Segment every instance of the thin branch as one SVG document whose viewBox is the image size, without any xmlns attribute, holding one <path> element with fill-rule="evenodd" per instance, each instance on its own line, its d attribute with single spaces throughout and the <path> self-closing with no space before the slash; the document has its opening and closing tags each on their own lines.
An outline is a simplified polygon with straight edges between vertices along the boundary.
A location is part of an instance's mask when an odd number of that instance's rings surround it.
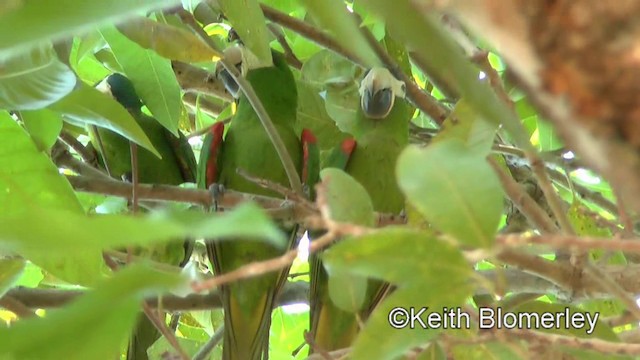
<svg viewBox="0 0 640 360">
<path fill-rule="evenodd" d="M 222 57 L 219 61 L 238 85 L 253 108 L 259 118 L 279 157 L 286 173 L 291 187 L 296 193 L 303 194 L 303 189 L 300 177 L 298 173 L 291 157 L 287 150 L 281 137 L 270 118 L 270 117 L 250 83 L 241 75 L 239 69 Z M 182 20 L 208 45 L 214 50 L 217 46 L 200 26 L 190 13 L 181 16 Z"/>
<path fill-rule="evenodd" d="M 195 111 L 196 107 L 201 111 L 213 117 L 216 117 L 224 110 L 223 105 L 216 104 L 216 103 L 208 99 L 201 96 L 199 99 L 198 95 L 192 92 L 186 92 L 182 98 L 183 102 Z"/>
<path fill-rule="evenodd" d="M 53 148 L 52 155 L 52 161 L 59 167 L 66 168 L 75 172 L 76 173 L 87 177 L 105 180 L 113 180 L 107 174 L 77 159 L 66 149 L 64 147 L 61 142 L 56 142 Z"/>
<path fill-rule="evenodd" d="M 174 331 L 173 333 L 166 324 L 164 320 L 164 316 L 162 312 L 158 311 L 160 309 L 153 309 L 145 303 L 143 302 L 142 306 L 144 312 L 147 317 L 153 324 L 162 335 L 166 338 L 168 342 L 171 346 L 178 354 L 183 360 L 188 360 L 191 358 L 189 356 L 180 345 L 176 337 Z"/>
<path fill-rule="evenodd" d="M 204 360 L 209 359 L 209 355 L 213 350 L 220 342 L 223 338 L 224 333 L 225 329 L 223 324 L 215 332 L 208 342 L 204 344 L 194 356 L 192 360 Z"/>
<path fill-rule="evenodd" d="M 278 26 L 273 23 L 269 23 L 267 26 L 271 32 L 276 38 L 278 42 L 283 48 L 285 57 L 288 63 L 296 69 L 301 70 L 303 63 L 298 59 L 293 50 L 289 45 L 282 31 Z"/>
<path fill-rule="evenodd" d="M 507 195 L 513 203 L 525 216 L 533 226 L 543 233 L 553 233 L 557 231 L 557 227 L 547 214 L 523 188 L 510 175 L 505 172 L 495 160 L 489 158 L 489 163 L 493 168 L 495 172 L 498 176 Z"/>
<path fill-rule="evenodd" d="M 45 309 L 61 307 L 75 300 L 86 292 L 82 290 L 49 289 L 18 287 L 8 291 L 6 295 L 0 299 L 0 301 L 8 297 L 12 298 L 21 303 L 28 309 Z M 206 294 L 191 294 L 185 297 L 168 294 L 162 294 L 162 309 L 169 312 L 182 311 L 195 311 L 215 309 L 223 307 L 222 299 L 219 291 L 215 290 Z M 308 283 L 297 281 L 286 283 L 281 293 L 276 301 L 277 306 L 283 306 L 301 303 L 306 303 L 308 300 Z M 158 300 L 158 296 L 150 296 L 145 299 L 146 304 L 152 308 L 158 308 L 160 305 Z"/>
<path fill-rule="evenodd" d="M 21 301 L 10 294 L 6 294 L 6 295 L 0 298 L 0 307 L 4 308 L 14 313 L 20 318 L 24 318 L 37 317 L 36 313 L 30 308 L 24 305 Z"/>
<path fill-rule="evenodd" d="M 93 165 L 97 164 L 96 153 L 90 151 L 71 134 L 63 129 L 59 136 L 60 139 L 77 153 L 82 159 L 85 163 Z"/>
</svg>

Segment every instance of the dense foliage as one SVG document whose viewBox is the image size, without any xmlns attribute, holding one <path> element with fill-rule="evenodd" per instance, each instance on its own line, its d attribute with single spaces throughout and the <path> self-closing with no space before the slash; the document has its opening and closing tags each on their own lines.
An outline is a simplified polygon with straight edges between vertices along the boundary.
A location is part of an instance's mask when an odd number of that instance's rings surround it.
<svg viewBox="0 0 640 360">
<path fill-rule="evenodd" d="M 123 359 L 139 317 L 153 319 L 163 335 L 147 351 L 150 359 L 218 359 L 222 357 L 223 307 L 220 286 L 292 266 L 271 316 L 269 359 L 366 359 L 587 358 L 639 356 L 636 295 L 639 291 L 634 209 L 639 210 L 633 197 L 626 206 L 614 196 L 628 193 L 620 175 L 606 173 L 608 161 L 584 144 L 592 127 L 576 121 L 574 134 L 565 121 L 568 109 L 550 101 L 564 89 L 571 100 L 578 86 L 526 68 L 532 62 L 501 50 L 505 43 L 491 31 L 479 31 L 469 8 L 441 9 L 427 1 L 389 0 L 201 0 L 7 0 L 0 5 L 0 359 Z M 176 158 L 182 170 L 211 149 L 205 138 L 220 123 L 233 123 L 238 106 L 220 77 L 224 50 L 239 43 L 249 51 L 243 61 L 259 68 L 273 65 L 272 49 L 283 55 L 294 76 L 298 96 L 294 132 L 313 131 L 323 170 L 315 169 L 320 184 L 303 182 L 304 189 L 252 178 L 270 191 L 241 191 L 252 187 L 204 190 L 202 181 L 160 167 L 157 155 L 167 162 L 173 143 L 162 136 L 183 140 L 188 156 Z M 316 343 L 310 329 L 309 309 L 321 295 L 309 287 L 316 254 L 333 279 L 324 296 L 346 312 L 362 314 L 368 285 L 392 284 L 373 312 L 357 318 L 358 337 L 342 349 L 325 349 Z M 388 68 L 404 91 L 382 121 L 405 121 L 395 137 L 366 138 L 379 123 L 362 125 L 363 81 L 370 68 Z M 282 256 L 247 263 L 232 273 L 214 274 L 203 239 L 251 239 L 281 250 Z M 478 328 L 478 315 L 489 309 L 556 319 L 546 328 L 523 320 L 519 329 Z M 356 150 L 373 157 L 387 155 L 392 166 L 370 164 L 328 168 L 336 149 L 341 149 L 354 137 Z M 115 72 L 130 78 L 141 101 L 137 108 L 107 94 L 99 83 Z M 265 91 L 281 94 L 296 93 L 270 84 L 239 81 L 241 91 L 255 109 Z M 470 325 L 442 327 L 449 309 L 470 315 Z M 295 237 L 302 245 L 287 252 L 283 225 L 300 224 Z M 175 252 L 176 239 L 192 239 L 190 262 L 182 268 L 182 241 Z M 428 307 L 412 329 L 403 321 L 412 315 L 397 308 L 419 310 Z M 256 109 L 256 127 L 278 123 Z M 500 14 L 500 2 L 484 2 L 483 12 Z M 404 205 L 400 212 L 387 204 L 396 193 Z M 404 138 L 397 157 L 390 143 Z M 207 162 L 199 161 L 198 178 L 205 176 Z M 428 313 L 441 314 L 440 322 L 430 323 Z M 584 323 L 564 321 L 579 315 L 587 318 Z"/>
</svg>

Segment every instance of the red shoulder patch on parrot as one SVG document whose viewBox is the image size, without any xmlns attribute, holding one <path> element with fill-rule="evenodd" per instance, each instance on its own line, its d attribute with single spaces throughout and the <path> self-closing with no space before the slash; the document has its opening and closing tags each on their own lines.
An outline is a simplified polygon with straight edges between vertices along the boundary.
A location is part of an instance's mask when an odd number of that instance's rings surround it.
<svg viewBox="0 0 640 360">
<path fill-rule="evenodd" d="M 218 160 L 219 156 L 219 151 L 221 147 L 223 139 L 224 129 L 224 122 L 218 122 L 211 127 L 210 131 L 212 135 L 212 140 L 210 144 L 209 150 L 209 156 L 207 160 L 206 169 L 206 185 L 208 188 L 211 184 L 216 182 L 218 174 L 219 168 Z"/>
<path fill-rule="evenodd" d="M 354 138 L 346 138 L 341 144 L 341 150 L 346 156 L 350 156 L 354 150 L 357 144 Z"/>
<path fill-rule="evenodd" d="M 303 165 L 301 177 L 303 182 L 308 179 L 309 167 L 309 160 L 310 146 L 317 146 L 317 139 L 310 129 L 303 129 L 301 135 L 301 140 L 303 152 Z"/>
</svg>

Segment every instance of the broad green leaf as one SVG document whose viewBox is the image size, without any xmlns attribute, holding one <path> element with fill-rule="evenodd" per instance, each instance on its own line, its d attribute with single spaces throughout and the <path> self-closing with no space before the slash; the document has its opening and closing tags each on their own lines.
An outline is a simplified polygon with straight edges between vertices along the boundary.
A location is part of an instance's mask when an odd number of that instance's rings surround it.
<svg viewBox="0 0 640 360">
<path fill-rule="evenodd" d="M 537 125 L 538 135 L 538 139 L 540 146 L 540 151 L 551 151 L 556 150 L 563 147 L 563 144 L 556 134 L 554 128 L 548 121 L 538 118 Z"/>
<path fill-rule="evenodd" d="M 75 213 L 81 213 L 81 207 L 71 187 L 48 157 L 38 150 L 25 131 L 5 112 L 0 111 L 0 190 L 0 204 L 4 205 L 0 216 L 5 217 L 27 212 L 34 207 L 44 207 L 54 209 L 66 210 Z"/>
<path fill-rule="evenodd" d="M 500 100 L 491 87 L 488 81 L 479 81 L 479 71 L 469 60 L 449 33 L 443 29 L 436 14 L 425 14 L 415 3 L 408 0 L 389 1 L 385 0 L 362 0 L 361 2 L 368 10 L 384 19 L 388 29 L 393 37 L 406 44 L 409 50 L 417 52 L 428 64 L 429 68 L 441 70 L 441 75 L 453 81 L 457 87 L 459 92 L 479 114 L 489 121 L 503 124 L 515 140 L 516 144 L 526 150 L 531 150 L 528 136 L 517 116 Z"/>
<path fill-rule="evenodd" d="M 300 345 L 304 343 L 304 339 L 303 335 L 305 331 L 308 331 L 309 321 L 308 311 L 298 311 L 294 312 L 290 311 L 285 307 L 281 307 L 274 310 L 272 314 L 270 333 L 271 342 L 269 348 L 269 359 L 293 359 L 292 355 Z M 306 359 L 308 352 L 304 349 L 294 358 L 297 359 Z"/>
<path fill-rule="evenodd" d="M 22 276 L 16 284 L 18 286 L 33 287 L 37 287 L 41 283 L 44 278 L 43 274 L 42 269 L 31 262 L 27 262 Z"/>
<path fill-rule="evenodd" d="M 360 98 L 357 86 L 355 84 L 344 87 L 328 86 L 326 92 L 325 107 L 327 112 L 336 123 L 337 127 L 342 131 L 346 133 L 352 134 L 356 133 L 356 123 L 357 110 L 360 105 Z"/>
<path fill-rule="evenodd" d="M 0 15 L 0 58 L 9 54 L 14 54 L 44 42 L 59 39 L 89 30 L 95 25 L 121 21 L 130 15 L 158 8 L 179 4 L 179 0 L 138 0 L 133 2 L 129 0 L 76 1 L 72 0 L 57 0 L 53 8 L 50 0 L 30 0 L 20 2 L 14 10 Z"/>
<path fill-rule="evenodd" d="M 424 232 L 397 227 L 382 229 L 371 234 L 345 240 L 328 249 L 323 258 L 325 265 L 329 272 L 339 270 L 386 280 L 398 285 L 398 289 L 376 309 L 354 344 L 352 359 L 393 359 L 411 347 L 425 342 L 437 335 L 438 329 L 395 329 L 389 325 L 389 312 L 396 307 L 416 307 L 429 306 L 431 310 L 441 312 L 443 307 L 453 307 L 461 305 L 471 290 L 468 280 L 471 275 L 471 270 L 460 251 Z"/>
<path fill-rule="evenodd" d="M 194 212 L 184 213 L 155 213 L 138 217 L 123 215 L 97 215 L 89 216 L 73 212 L 42 208 L 34 208 L 25 213 L 13 216 L 0 214 L 0 249 L 5 248 L 22 253 L 44 256 L 51 258 L 65 257 L 70 253 L 82 253 L 117 247 L 166 243 L 179 238 L 216 238 L 243 237 L 256 238 L 280 247 L 286 246 L 283 235 L 259 207 L 247 204 L 218 216 Z M 35 225 L 33 219 L 38 219 Z"/>
<path fill-rule="evenodd" d="M 367 291 L 368 279 L 363 276 L 349 273 L 348 271 L 339 271 L 334 269 L 328 279 L 328 289 L 331 300 L 336 306 L 342 310 L 353 313 L 361 310 L 364 303 Z"/>
<path fill-rule="evenodd" d="M 344 240 L 328 249 L 322 257 L 328 272 L 338 269 L 365 276 L 372 277 L 398 284 L 421 284 L 445 274 L 454 278 L 465 278 L 470 275 L 470 268 L 458 250 L 425 232 L 398 227 L 387 227 L 387 228 L 365 235 Z"/>
<path fill-rule="evenodd" d="M 453 111 L 445 120 L 439 133 L 434 139 L 432 143 L 449 139 L 454 138 L 462 140 L 472 153 L 487 155 L 490 153 L 497 128 L 496 124 L 487 122 L 471 107 L 465 99 L 460 99 L 456 105 Z"/>
<path fill-rule="evenodd" d="M 206 44 L 198 37 L 193 33 L 171 25 L 154 21 L 145 17 L 141 17 L 134 20 L 125 22 L 117 26 L 118 30 L 127 37 L 145 49 L 153 50 L 164 58 L 190 63 L 195 62 L 208 62 L 217 61 L 221 55 Z"/>
<path fill-rule="evenodd" d="M 156 271 L 140 266 L 133 265 L 119 271 L 110 279 L 102 282 L 93 290 L 88 292 L 64 308 L 48 311 L 44 318 L 25 319 L 14 324 L 9 328 L 0 328 L 0 357 L 18 359 L 113 359 L 119 355 L 121 347 L 126 341 L 138 315 L 140 301 L 147 295 L 169 290 L 184 281 L 179 276 Z"/>
<path fill-rule="evenodd" d="M 359 67 L 352 62 L 328 50 L 321 50 L 304 63 L 301 72 L 303 79 L 308 83 L 317 86 L 323 86 L 331 84 L 342 85 L 355 84 L 362 71 Z"/>
<path fill-rule="evenodd" d="M 140 145 L 153 153 L 157 156 L 160 156 L 144 132 L 138 124 L 124 107 L 112 98 L 85 84 L 80 86 L 63 99 L 50 106 L 50 109 L 58 111 L 63 115 L 66 120 L 80 126 L 85 125 L 94 125 L 109 129 Z"/>
<path fill-rule="evenodd" d="M 21 277 L 24 272 L 26 266 L 26 262 L 24 259 L 16 257 L 11 257 L 9 258 L 0 258 L 0 298 L 9 290 L 12 288 Z"/>
<path fill-rule="evenodd" d="M 271 66 L 272 63 L 271 50 L 269 46 L 269 34 L 263 12 L 257 0 L 245 0 L 241 1 L 233 0 L 218 0 L 224 13 L 232 26 L 246 47 L 256 56 L 259 61 L 259 66 Z"/>
<path fill-rule="evenodd" d="M 63 123 L 62 119 L 59 113 L 46 109 L 42 109 L 34 111 L 21 111 L 20 116 L 26 128 L 37 147 L 41 150 L 48 152 L 55 143 L 59 134 L 62 129 Z"/>
<path fill-rule="evenodd" d="M 374 215 L 373 206 L 369 195 L 364 187 L 349 175 L 340 169 L 332 168 L 326 168 L 321 171 L 320 175 L 326 190 L 325 196 L 331 213 L 331 218 L 335 221 L 356 224 L 366 226 L 374 226 Z"/>
<path fill-rule="evenodd" d="M 169 60 L 162 57 L 151 50 L 144 49 L 129 39 L 112 26 L 101 28 L 100 32 L 109 45 L 117 61 L 134 85 L 136 91 L 144 103 L 158 121 L 166 128 L 176 136 L 179 122 L 182 104 L 181 97 L 181 89 L 177 81 Z"/>
<path fill-rule="evenodd" d="M 437 342 L 433 342 L 428 345 L 426 349 L 422 351 L 416 360 L 446 360 L 447 356 L 441 346 Z"/>
<path fill-rule="evenodd" d="M 494 242 L 494 238 L 503 210 L 503 194 L 499 180 L 487 162 L 484 155 L 473 152 L 457 139 L 451 139 L 432 144 L 423 149 L 415 146 L 409 146 L 400 155 L 397 163 L 396 174 L 399 185 L 409 201 L 419 211 L 438 229 L 456 237 L 463 244 L 481 247 L 489 247 Z"/>
<path fill-rule="evenodd" d="M 337 145 L 348 136 L 338 129 L 335 122 L 330 118 L 325 109 L 324 101 L 319 94 L 317 88 L 303 81 L 298 81 L 298 108 L 297 117 L 299 128 L 306 128 L 311 130 L 318 139 L 319 148 L 323 150 L 330 149 Z"/>
<path fill-rule="evenodd" d="M 327 29 L 333 34 L 335 39 L 344 47 L 354 52 L 366 67 L 380 66 L 381 64 L 379 59 L 369 45 L 361 31 L 359 25 L 353 15 L 347 9 L 345 2 L 341 0 L 326 0 L 322 1 L 308 0 L 303 0 L 302 2 L 322 28 Z"/>
<path fill-rule="evenodd" d="M 59 61 L 50 44 L 29 51 L 17 54 L 4 60 L 0 59 L 0 107 L 9 110 L 33 110 L 43 108 L 57 101 L 72 91 L 76 83 L 76 77 L 69 67 Z"/>
<path fill-rule="evenodd" d="M 23 129 L 6 113 L 0 112 L 0 190 L 0 204 L 3 204 L 3 211 L 0 215 L 3 219 L 18 217 L 23 218 L 22 225 L 24 232 L 40 229 L 40 238 L 36 242 L 49 240 L 50 233 L 42 222 L 48 220 L 35 216 L 31 216 L 33 209 L 46 209 L 50 211 L 61 211 L 76 216 L 81 216 L 82 208 L 71 187 L 48 157 L 39 151 Z M 25 257 L 60 278 L 71 283 L 90 284 L 100 276 L 102 257 L 98 250 L 80 253 L 70 250 L 64 258 L 52 258 L 47 253 L 58 245 L 54 242 L 35 253 L 24 253 Z M 60 223 L 56 226 L 65 226 L 65 219 L 59 219 Z M 4 243 L 5 237 L 0 233 L 0 243 Z"/>
</svg>

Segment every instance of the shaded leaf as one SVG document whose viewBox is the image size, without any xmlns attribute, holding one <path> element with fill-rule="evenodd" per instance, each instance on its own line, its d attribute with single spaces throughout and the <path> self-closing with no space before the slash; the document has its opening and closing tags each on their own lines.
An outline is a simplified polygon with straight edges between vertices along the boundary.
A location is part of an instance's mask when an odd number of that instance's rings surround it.
<svg viewBox="0 0 640 360">
<path fill-rule="evenodd" d="M 364 304 L 367 290 L 368 280 L 366 277 L 355 274 L 351 274 L 347 271 L 338 271 L 334 268 L 331 272 L 331 276 L 328 277 L 328 289 L 331 300 L 335 306 L 349 313 L 355 313 L 362 309 L 362 305 Z"/>
<path fill-rule="evenodd" d="M 523 359 L 520 355 L 528 354 L 527 350 L 513 343 L 487 342 L 483 343 L 470 345 L 459 345 L 454 347 L 452 350 L 456 360 L 482 360 L 489 359 L 502 360 L 500 359 L 509 360 Z"/>
<path fill-rule="evenodd" d="M 133 14 L 171 5 L 178 4 L 180 0 L 138 0 L 133 2 L 129 0 L 77 1 L 68 0 L 57 1 L 54 8 L 49 0 L 31 0 L 21 2 L 16 9 L 8 13 L 0 14 L 0 58 L 9 54 L 14 54 L 46 41 L 61 39 L 66 36 L 75 35 L 90 29 L 97 24 L 119 21 Z"/>
<path fill-rule="evenodd" d="M 337 87 L 331 86 L 327 87 L 325 103 L 325 107 L 327 112 L 336 123 L 337 127 L 343 132 L 351 134 L 356 133 L 356 120 L 358 108 L 360 105 L 360 98 L 356 84 L 345 87 Z"/>
<path fill-rule="evenodd" d="M 190 63 L 195 62 L 206 62 L 217 61 L 221 55 L 206 44 L 198 37 L 193 33 L 169 24 L 160 23 L 144 17 L 141 17 L 131 21 L 125 22 L 117 26 L 118 30 L 127 37 L 145 49 L 149 49 L 168 59 Z"/>
<path fill-rule="evenodd" d="M 342 170 L 335 168 L 327 168 L 322 170 L 320 174 L 325 190 L 326 200 L 330 210 L 331 218 L 335 221 L 356 224 L 366 226 L 373 226 L 374 222 L 374 214 L 372 202 L 365 188 L 352 177 Z"/>
<path fill-rule="evenodd" d="M 299 128 L 306 128 L 311 130 L 317 138 L 319 147 L 323 150 L 330 149 L 338 144 L 348 136 L 337 128 L 336 124 L 326 112 L 324 101 L 318 93 L 318 89 L 305 82 L 298 81 L 298 108 L 297 117 Z"/>
<path fill-rule="evenodd" d="M 177 81 L 169 60 L 163 58 L 153 51 L 144 49 L 126 37 L 113 26 L 107 26 L 100 30 L 101 34 L 110 47 L 117 61 L 122 68 L 125 74 L 133 83 L 136 91 L 144 103 L 158 121 L 166 128 L 176 136 L 182 107 L 181 94 L 181 89 Z"/>
<path fill-rule="evenodd" d="M 155 154 L 156 156 L 160 156 L 156 149 L 155 149 L 147 136 L 138 124 L 124 107 L 112 98 L 85 84 L 81 84 L 77 89 L 61 100 L 50 106 L 50 109 L 56 110 L 62 113 L 65 119 L 73 124 L 81 126 L 86 125 L 94 125 L 111 130 L 140 145 Z"/>
<path fill-rule="evenodd" d="M 281 247 L 286 244 L 283 235 L 259 207 L 247 203 L 230 212 L 217 216 L 195 212 L 181 213 L 155 213 L 139 217 L 120 215 L 99 215 L 89 216 L 72 212 L 41 208 L 30 209 L 25 213 L 13 216 L 1 214 L 0 219 L 0 249 L 7 248 L 22 253 L 45 256 L 52 258 L 67 256 L 71 252 L 96 251 L 111 248 L 137 245 L 141 246 L 169 242 L 179 238 L 211 238 L 246 237 L 259 239 Z M 34 218 L 39 219 L 34 227 Z"/>
<path fill-rule="evenodd" d="M 24 53 L 17 54 L 5 60 L 0 60 L 0 108 L 11 110 L 33 110 L 43 108 L 59 100 L 72 91 L 76 83 L 76 77 L 69 67 L 59 61 L 51 46 L 43 46 Z"/>
<path fill-rule="evenodd" d="M 26 265 L 26 261 L 21 258 L 14 257 L 12 258 L 0 258 L 0 297 L 4 296 L 5 293 L 12 288 L 21 277 L 24 272 Z"/>
<path fill-rule="evenodd" d="M 434 139 L 432 143 L 448 139 L 455 138 L 463 141 L 470 151 L 480 155 L 487 155 L 490 153 L 497 128 L 496 124 L 486 122 L 469 104 L 465 99 L 460 99 L 450 115 L 445 120 L 439 133 Z"/>
<path fill-rule="evenodd" d="M 352 62 L 328 50 L 321 50 L 305 62 L 301 70 L 302 77 L 308 83 L 317 86 L 323 86 L 332 84 L 339 85 L 355 84 L 356 80 L 361 74 L 362 70 Z"/>
<path fill-rule="evenodd" d="M 45 318 L 37 318 L 25 319 L 14 324 L 9 328 L 0 328 L 0 357 L 20 359 L 60 359 L 67 358 L 90 359 L 103 359 L 116 358 L 134 325 L 139 309 L 139 304 L 145 295 L 171 289 L 184 281 L 177 275 L 158 272 L 138 265 L 133 265 L 119 271 L 110 279 L 99 284 L 96 289 L 88 292 L 63 309 L 50 310 Z"/>
<path fill-rule="evenodd" d="M 225 15 L 236 32 L 244 44 L 257 58 L 259 62 L 259 66 L 272 66 L 271 50 L 269 46 L 269 33 L 266 26 L 264 15 L 257 0 L 245 0 L 241 1 L 233 0 L 218 0 Z"/>
<path fill-rule="evenodd" d="M 42 109 L 34 111 L 21 111 L 20 116 L 26 128 L 37 147 L 41 150 L 48 152 L 55 143 L 59 134 L 62 129 L 63 123 L 62 119 L 59 113 L 46 109 Z"/>
<path fill-rule="evenodd" d="M 456 237 L 461 243 L 473 246 L 488 247 L 494 242 L 494 238 L 503 210 L 503 194 L 499 181 L 483 155 L 474 153 L 456 138 L 432 144 L 423 150 L 413 145 L 408 147 L 399 156 L 396 172 L 399 185 L 409 201 L 437 228 Z"/>
<path fill-rule="evenodd" d="M 358 24 L 353 16 L 347 9 L 345 2 L 341 0 L 326 0 L 322 1 L 304 0 L 302 2 L 322 28 L 327 29 L 333 34 L 335 39 L 345 48 L 354 52 L 357 57 L 363 61 L 366 67 L 380 66 L 380 61 L 361 32 Z"/>
</svg>

